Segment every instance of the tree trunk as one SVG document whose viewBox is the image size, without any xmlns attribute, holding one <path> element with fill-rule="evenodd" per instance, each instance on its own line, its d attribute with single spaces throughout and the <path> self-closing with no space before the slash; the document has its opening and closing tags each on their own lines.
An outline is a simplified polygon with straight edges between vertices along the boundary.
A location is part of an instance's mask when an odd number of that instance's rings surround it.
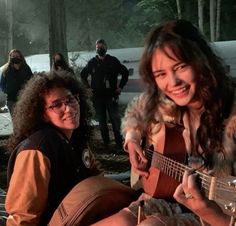
<svg viewBox="0 0 236 226">
<path fill-rule="evenodd" d="M 215 40 L 215 23 L 216 25 L 215 16 L 215 0 L 210 0 L 210 39 L 213 43 Z"/>
<path fill-rule="evenodd" d="M 178 15 L 178 19 L 182 19 L 182 13 L 180 4 L 180 0 L 176 0 L 177 10 Z"/>
<path fill-rule="evenodd" d="M 203 27 L 204 21 L 204 0 L 198 0 L 198 21 L 199 29 L 200 29 L 203 34 L 204 32 L 204 25 Z"/>
<path fill-rule="evenodd" d="M 55 52 L 59 52 L 64 55 L 65 59 L 68 61 L 67 39 L 66 36 L 66 20 L 65 9 L 64 0 L 49 0 L 49 47 L 50 65 L 52 65 L 52 58 L 55 53 Z"/>
<path fill-rule="evenodd" d="M 221 0 L 217 0 L 216 15 L 216 41 L 219 40 L 220 34 L 220 25 L 221 11 Z"/>
<path fill-rule="evenodd" d="M 6 16 L 8 23 L 7 40 L 7 45 L 6 52 L 9 52 L 12 48 L 13 50 L 13 7 L 12 0 L 5 0 L 6 8 Z M 7 54 L 6 55 L 7 57 Z"/>
</svg>

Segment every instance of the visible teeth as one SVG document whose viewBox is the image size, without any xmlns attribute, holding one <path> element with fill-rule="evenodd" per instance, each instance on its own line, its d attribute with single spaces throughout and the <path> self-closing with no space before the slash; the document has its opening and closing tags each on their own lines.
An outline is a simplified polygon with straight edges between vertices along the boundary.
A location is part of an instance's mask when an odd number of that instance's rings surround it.
<svg viewBox="0 0 236 226">
<path fill-rule="evenodd" d="M 185 91 L 187 88 L 185 87 L 182 88 L 171 92 L 174 94 L 178 94 Z"/>
</svg>

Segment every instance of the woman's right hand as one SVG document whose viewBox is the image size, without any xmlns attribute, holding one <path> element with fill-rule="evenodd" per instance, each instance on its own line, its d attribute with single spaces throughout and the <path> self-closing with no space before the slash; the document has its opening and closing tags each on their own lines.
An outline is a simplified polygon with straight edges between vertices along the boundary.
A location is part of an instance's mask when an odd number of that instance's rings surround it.
<svg viewBox="0 0 236 226">
<path fill-rule="evenodd" d="M 129 154 L 129 159 L 135 173 L 136 173 L 142 176 L 148 177 L 149 174 L 146 168 L 147 163 L 148 161 L 144 155 L 140 145 L 137 143 L 133 141 L 129 141 L 127 145 L 127 147 Z"/>
</svg>

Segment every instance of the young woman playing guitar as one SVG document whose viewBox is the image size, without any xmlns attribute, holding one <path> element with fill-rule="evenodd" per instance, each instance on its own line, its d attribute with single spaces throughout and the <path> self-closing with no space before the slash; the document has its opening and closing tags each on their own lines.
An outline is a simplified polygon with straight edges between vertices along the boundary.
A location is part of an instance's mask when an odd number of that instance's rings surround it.
<svg viewBox="0 0 236 226">
<path fill-rule="evenodd" d="M 116 214 L 94 225 L 137 225 L 137 218 L 139 220 L 138 225 L 200 225 L 205 223 L 223 226 L 230 224 L 230 217 L 224 213 L 218 205 L 208 199 L 215 200 L 220 195 L 222 203 L 224 205 L 224 194 L 231 203 L 225 203 L 225 209 L 232 209 L 231 215 L 234 215 L 235 181 L 230 179 L 225 182 L 222 178 L 230 175 L 235 176 L 235 145 L 233 137 L 224 132 L 225 120 L 230 118 L 234 101 L 234 90 L 233 83 L 228 76 L 222 63 L 198 30 L 190 22 L 183 20 L 167 21 L 153 29 L 147 37 L 140 65 L 140 76 L 147 86 L 144 92 L 130 103 L 126 111 L 122 126 L 125 137 L 125 147 L 128 152 L 133 171 L 138 175 L 138 179 L 144 190 L 138 200 Z M 203 198 L 193 182 L 193 178 L 184 171 L 192 172 L 194 168 L 199 180 L 199 184 L 208 191 L 207 199 Z M 139 204 L 141 200 L 145 200 L 142 208 L 146 219 L 139 219 Z M 233 131 L 235 127 L 229 123 L 227 127 Z M 183 177 L 183 183 L 175 190 Z M 140 144 L 145 140 L 143 148 Z"/>
</svg>

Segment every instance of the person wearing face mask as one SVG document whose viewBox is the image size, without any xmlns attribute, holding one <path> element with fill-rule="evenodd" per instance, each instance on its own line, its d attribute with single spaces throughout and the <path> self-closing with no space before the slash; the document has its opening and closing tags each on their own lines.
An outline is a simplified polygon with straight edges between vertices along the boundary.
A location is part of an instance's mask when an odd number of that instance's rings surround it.
<svg viewBox="0 0 236 226">
<path fill-rule="evenodd" d="M 64 74 L 65 74 L 66 71 L 69 74 L 74 75 L 74 72 L 72 68 L 70 68 L 70 67 L 66 61 L 64 55 L 58 52 L 54 54 L 53 58 L 52 62 L 53 60 L 52 67 L 52 71 L 59 75 Z"/>
<path fill-rule="evenodd" d="M 99 128 L 101 132 L 102 138 L 105 146 L 109 146 L 110 140 L 109 133 L 107 123 L 107 111 L 109 116 L 112 126 L 116 143 L 118 147 L 122 147 L 122 137 L 120 133 L 120 117 L 118 107 L 118 99 L 122 89 L 127 83 L 129 74 L 128 70 L 116 57 L 106 54 L 107 50 L 107 45 L 104 39 L 100 39 L 96 41 L 96 49 L 97 55 L 88 61 L 87 65 L 82 69 L 81 74 L 81 78 L 87 87 L 91 88 L 93 93 L 93 101 L 99 123 Z M 89 74 L 91 77 L 91 81 L 89 84 L 88 79 Z M 118 76 L 121 75 L 121 79 L 118 83 Z"/>
<path fill-rule="evenodd" d="M 7 94 L 7 105 L 10 112 L 11 114 L 14 105 L 17 99 L 19 92 L 23 87 L 26 82 L 27 81 L 31 78 L 33 74 L 29 66 L 26 62 L 24 57 L 20 50 L 16 49 L 12 49 L 9 53 L 9 57 L 8 61 L 3 67 L 0 85 L 3 92 Z"/>
</svg>

